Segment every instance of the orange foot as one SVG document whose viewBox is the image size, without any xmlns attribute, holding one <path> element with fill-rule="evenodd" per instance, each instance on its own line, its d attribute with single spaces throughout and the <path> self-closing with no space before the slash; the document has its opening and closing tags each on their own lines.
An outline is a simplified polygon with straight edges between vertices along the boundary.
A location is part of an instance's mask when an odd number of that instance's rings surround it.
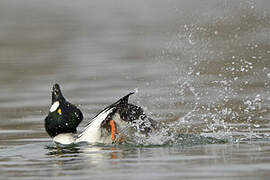
<svg viewBox="0 0 270 180">
<path fill-rule="evenodd" d="M 114 141 L 116 137 L 115 138 L 115 134 L 118 133 L 115 131 L 117 131 L 115 123 L 113 120 L 110 120 L 109 125 L 110 123 L 111 131 L 112 141 Z"/>
</svg>

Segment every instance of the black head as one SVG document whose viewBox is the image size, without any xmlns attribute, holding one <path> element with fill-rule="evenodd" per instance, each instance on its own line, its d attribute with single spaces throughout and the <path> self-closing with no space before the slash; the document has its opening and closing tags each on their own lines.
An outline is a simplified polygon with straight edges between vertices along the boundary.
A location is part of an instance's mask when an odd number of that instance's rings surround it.
<svg viewBox="0 0 270 180">
<path fill-rule="evenodd" d="M 52 89 L 52 104 L 57 101 L 64 101 L 65 99 L 61 91 L 60 86 L 59 84 L 54 84 L 53 88 Z"/>
<path fill-rule="evenodd" d="M 74 105 L 67 101 L 65 99 L 62 93 L 58 84 L 54 84 L 52 91 L 52 104 L 49 113 L 45 119 L 45 128 L 48 134 L 52 137 L 62 133 L 76 133 L 77 129 L 77 127 L 83 119 L 83 115 L 81 111 Z"/>
</svg>

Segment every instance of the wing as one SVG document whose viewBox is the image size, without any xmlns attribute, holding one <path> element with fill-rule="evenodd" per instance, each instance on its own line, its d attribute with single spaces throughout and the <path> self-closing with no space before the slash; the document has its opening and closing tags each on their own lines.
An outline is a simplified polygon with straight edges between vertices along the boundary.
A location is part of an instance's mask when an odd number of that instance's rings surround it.
<svg viewBox="0 0 270 180">
<path fill-rule="evenodd" d="M 86 142 L 97 142 L 101 137 L 101 128 L 102 124 L 108 120 L 111 115 L 115 113 L 116 108 L 120 106 L 128 103 L 128 99 L 130 95 L 134 94 L 134 92 L 132 92 L 122 98 L 116 102 L 105 108 L 95 116 L 89 124 L 85 127 L 83 131 L 78 137 L 76 141 L 79 142 L 85 141 Z"/>
<path fill-rule="evenodd" d="M 76 141 L 77 142 L 87 142 L 92 143 L 99 142 L 99 141 L 101 137 L 101 125 L 104 120 L 106 120 L 107 116 L 112 112 L 114 108 L 106 108 L 98 114 L 91 122 L 91 123 L 88 124 L 83 131 L 78 137 Z"/>
</svg>

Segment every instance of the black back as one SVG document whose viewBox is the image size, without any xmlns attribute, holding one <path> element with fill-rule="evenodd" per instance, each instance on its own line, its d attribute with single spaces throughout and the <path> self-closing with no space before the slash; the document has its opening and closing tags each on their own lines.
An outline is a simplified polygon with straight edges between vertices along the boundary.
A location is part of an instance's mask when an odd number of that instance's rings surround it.
<svg viewBox="0 0 270 180">
<path fill-rule="evenodd" d="M 148 117 L 146 115 L 141 107 L 128 103 L 129 96 L 135 93 L 133 92 L 125 96 L 115 103 L 107 107 L 106 109 L 109 108 L 114 108 L 113 112 L 109 114 L 105 120 L 102 124 L 103 127 L 108 128 L 109 128 L 109 124 L 108 126 L 110 120 L 114 118 L 112 117 L 117 113 L 119 114 L 121 119 L 124 121 L 131 123 L 136 124 L 136 127 L 138 127 L 140 131 L 145 132 L 150 132 L 152 128 L 156 126 L 156 121 L 155 121 Z"/>
</svg>

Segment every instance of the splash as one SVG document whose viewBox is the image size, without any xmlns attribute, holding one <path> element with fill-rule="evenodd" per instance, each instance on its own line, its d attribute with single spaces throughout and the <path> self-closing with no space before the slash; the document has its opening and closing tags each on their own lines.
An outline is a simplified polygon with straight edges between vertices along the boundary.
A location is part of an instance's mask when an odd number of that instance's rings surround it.
<svg viewBox="0 0 270 180">
<path fill-rule="evenodd" d="M 171 91 L 178 92 L 173 94 L 174 105 L 180 111 L 189 109 L 183 113 L 173 113 L 172 118 L 164 119 L 160 119 L 173 133 L 156 134 L 160 139 L 160 143 L 166 142 L 166 138 L 177 137 L 177 134 L 191 134 L 196 136 L 211 137 L 219 139 L 225 139 L 231 142 L 246 142 L 270 139 L 269 113 L 270 91 L 270 81 L 269 46 L 267 42 L 270 38 L 265 35 L 269 33 L 269 17 L 256 11 L 254 3 L 245 2 L 241 5 L 240 9 L 231 14 L 224 13 L 217 17 L 210 18 L 205 22 L 199 22 L 195 20 L 188 23 L 180 24 L 173 37 L 164 51 L 166 60 L 172 59 L 178 69 L 176 71 L 177 81 L 172 83 L 174 86 L 170 88 Z"/>
<path fill-rule="evenodd" d="M 151 133 L 143 133 L 139 128 L 141 124 L 141 121 L 137 121 L 137 123 L 133 123 L 133 124 L 128 126 L 123 130 L 121 131 L 116 140 L 116 144 L 121 144 L 123 143 L 118 143 L 118 139 L 125 137 L 125 143 L 130 145 L 141 146 L 179 146 L 177 145 L 184 146 L 200 145 L 207 144 L 215 144 L 226 143 L 229 142 L 225 139 L 220 139 L 212 137 L 208 137 L 200 135 L 192 134 L 188 134 L 180 133 L 177 128 L 173 128 L 170 126 L 166 126 L 166 124 L 162 123 L 163 124 L 158 124 L 156 129 L 152 129 Z M 148 123 L 144 123 L 145 126 Z M 151 128 L 150 125 L 149 123 L 149 128 Z"/>
</svg>

